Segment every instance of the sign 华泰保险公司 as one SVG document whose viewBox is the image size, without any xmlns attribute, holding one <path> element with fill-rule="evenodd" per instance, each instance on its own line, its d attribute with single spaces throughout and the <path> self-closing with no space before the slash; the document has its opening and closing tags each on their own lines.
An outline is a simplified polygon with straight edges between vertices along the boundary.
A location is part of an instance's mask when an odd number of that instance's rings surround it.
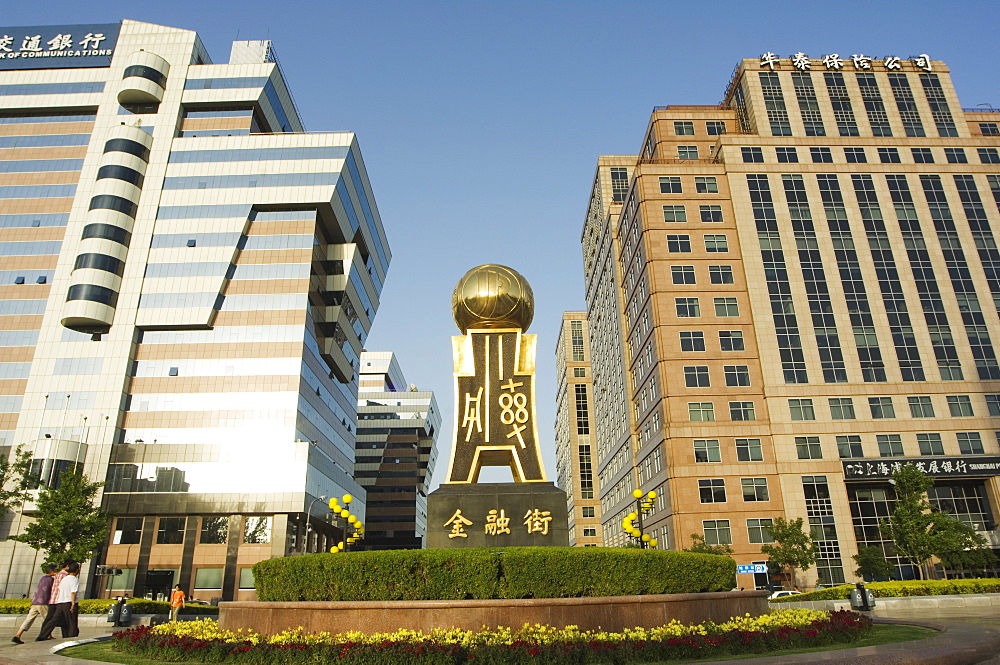
<svg viewBox="0 0 1000 665">
<path fill-rule="evenodd" d="M 32 26 L 0 28 L 0 70 L 17 70 L 96 67 L 109 67 L 121 28 L 121 23 L 109 24 L 58 26 Z"/>
</svg>

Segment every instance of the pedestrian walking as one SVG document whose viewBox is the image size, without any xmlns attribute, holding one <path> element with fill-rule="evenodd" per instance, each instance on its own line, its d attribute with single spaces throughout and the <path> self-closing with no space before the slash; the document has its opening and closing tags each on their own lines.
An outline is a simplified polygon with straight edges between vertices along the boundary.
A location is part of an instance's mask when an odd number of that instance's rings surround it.
<svg viewBox="0 0 1000 665">
<path fill-rule="evenodd" d="M 186 595 L 179 584 L 177 584 L 171 594 L 170 607 L 170 621 L 177 621 L 178 619 L 180 609 L 185 606 Z"/>
<path fill-rule="evenodd" d="M 38 581 L 31 601 L 31 605 L 27 616 L 11 640 L 14 644 L 23 644 L 21 637 L 33 624 L 37 617 L 42 617 L 44 623 L 48 610 L 53 582 L 58 568 L 53 564 L 45 564 L 44 569 L 44 574 Z"/>
<path fill-rule="evenodd" d="M 55 596 L 36 641 L 44 641 L 49 639 L 54 628 L 59 624 L 63 638 L 76 637 L 79 633 L 77 621 L 80 564 L 74 561 L 68 561 L 63 571 L 65 575 L 60 580 L 58 574 L 53 583 L 53 588 Z"/>
</svg>

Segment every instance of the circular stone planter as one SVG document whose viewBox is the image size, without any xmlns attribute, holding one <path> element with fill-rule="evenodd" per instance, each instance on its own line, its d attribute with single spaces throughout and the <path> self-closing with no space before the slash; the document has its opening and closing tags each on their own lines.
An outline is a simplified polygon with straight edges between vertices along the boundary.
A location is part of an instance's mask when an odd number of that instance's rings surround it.
<svg viewBox="0 0 1000 665">
<path fill-rule="evenodd" d="M 236 601 L 220 603 L 219 623 L 221 628 L 230 630 L 247 629 L 266 635 L 300 627 L 309 633 L 320 632 L 341 633 L 356 629 L 365 633 L 388 632 L 405 629 L 427 632 L 435 628 L 456 628 L 470 630 L 503 626 L 513 628 L 535 623 L 559 627 L 574 625 L 583 630 L 619 631 L 626 628 L 661 626 L 675 619 L 688 625 L 708 621 L 723 622 L 735 616 L 765 614 L 769 610 L 766 591 L 740 591 L 734 592 L 548 599 L 485 600 L 362 601 L 346 602 L 280 602 Z"/>
</svg>

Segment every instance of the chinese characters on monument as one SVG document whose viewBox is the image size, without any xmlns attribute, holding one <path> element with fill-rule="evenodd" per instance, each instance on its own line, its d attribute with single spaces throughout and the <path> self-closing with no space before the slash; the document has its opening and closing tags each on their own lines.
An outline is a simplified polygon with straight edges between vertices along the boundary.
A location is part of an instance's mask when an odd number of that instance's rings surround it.
<svg viewBox="0 0 1000 665">
<path fill-rule="evenodd" d="M 527 534 L 549 535 L 549 523 L 553 520 L 551 511 L 532 508 L 525 513 L 522 524 L 525 528 Z M 483 525 L 483 533 L 488 536 L 500 536 L 512 534 L 510 523 L 511 519 L 507 517 L 505 509 L 491 509 L 486 516 Z M 460 509 L 456 509 L 455 513 L 442 525 L 449 528 L 448 538 L 468 538 L 466 527 L 472 527 L 475 523 L 467 518 Z"/>
</svg>

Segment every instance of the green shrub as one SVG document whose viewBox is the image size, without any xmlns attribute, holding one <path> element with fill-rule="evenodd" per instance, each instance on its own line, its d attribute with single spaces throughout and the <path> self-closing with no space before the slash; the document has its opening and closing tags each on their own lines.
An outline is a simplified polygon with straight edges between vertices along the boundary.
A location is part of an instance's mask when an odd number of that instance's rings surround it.
<svg viewBox="0 0 1000 665">
<path fill-rule="evenodd" d="M 253 567 L 259 601 L 459 600 L 463 599 L 550 598 L 728 591 L 735 585 L 735 563 L 729 557 L 681 552 L 616 548 L 517 547 L 501 548 L 406 550 L 318 554 L 263 560 Z"/>
<path fill-rule="evenodd" d="M 1000 579 L 994 578 L 982 579 L 926 580 L 879 582 L 866 583 L 866 588 L 870 589 L 875 597 L 931 596 L 988 593 L 1000 593 Z M 781 597 L 770 602 L 795 602 L 837 600 L 845 600 L 849 598 L 850 591 L 856 587 L 852 584 L 848 584 L 809 592 L 799 595 Z"/>
<path fill-rule="evenodd" d="M 128 603 L 134 614 L 169 614 L 169 602 L 153 601 L 141 599 L 130 599 Z M 109 607 L 118 601 L 113 599 L 81 599 L 79 605 L 81 614 L 89 615 L 98 614 L 107 614 Z M 0 599 L 0 614 L 26 614 L 30 607 L 30 599 Z M 210 606 L 188 605 L 181 609 L 181 614 L 205 614 L 218 615 L 218 608 Z"/>
</svg>

